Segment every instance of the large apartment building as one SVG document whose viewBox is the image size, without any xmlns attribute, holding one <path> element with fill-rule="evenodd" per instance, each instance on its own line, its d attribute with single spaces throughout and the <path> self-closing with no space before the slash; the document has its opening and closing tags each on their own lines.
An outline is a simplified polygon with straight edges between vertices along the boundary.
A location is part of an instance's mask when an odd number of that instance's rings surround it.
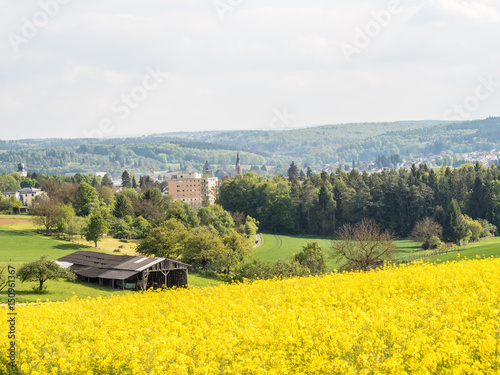
<svg viewBox="0 0 500 375">
<path fill-rule="evenodd" d="M 172 179 L 167 180 L 167 188 L 164 192 L 172 195 L 174 200 L 181 200 L 190 203 L 200 204 L 206 196 L 212 205 L 215 202 L 218 183 L 218 177 L 204 177 L 199 173 L 185 173 L 172 176 Z"/>
</svg>

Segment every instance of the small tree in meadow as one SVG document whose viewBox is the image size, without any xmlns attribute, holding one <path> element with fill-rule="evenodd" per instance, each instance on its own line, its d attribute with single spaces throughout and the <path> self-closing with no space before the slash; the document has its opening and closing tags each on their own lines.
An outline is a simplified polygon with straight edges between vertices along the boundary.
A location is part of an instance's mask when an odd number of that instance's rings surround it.
<svg viewBox="0 0 500 375">
<path fill-rule="evenodd" d="M 324 253 L 321 246 L 316 242 L 309 242 L 303 247 L 303 251 L 299 253 L 294 255 L 294 260 L 299 262 L 299 264 L 309 269 L 309 270 L 312 275 L 326 272 L 327 267 L 326 265 Z"/>
<path fill-rule="evenodd" d="M 65 278 L 73 280 L 76 278 L 73 272 L 62 268 L 53 261 L 48 260 L 46 254 L 39 259 L 25 264 L 18 270 L 17 275 L 21 282 L 34 281 L 38 282 L 39 286 L 33 288 L 35 292 L 41 293 L 45 291 L 44 283 L 49 280 L 58 280 L 61 278 Z"/>
</svg>

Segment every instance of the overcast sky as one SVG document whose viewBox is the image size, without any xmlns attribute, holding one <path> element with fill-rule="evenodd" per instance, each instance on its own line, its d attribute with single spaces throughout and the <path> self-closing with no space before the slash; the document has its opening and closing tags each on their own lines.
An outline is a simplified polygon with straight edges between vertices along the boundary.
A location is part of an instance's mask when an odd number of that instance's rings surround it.
<svg viewBox="0 0 500 375">
<path fill-rule="evenodd" d="M 224 129 L 267 129 L 353 122 L 416 120 L 474 119 L 500 115 L 500 0 L 463 1 L 459 0 L 394 0 L 390 1 L 322 0 L 98 0 L 0 0 L 0 139 L 99 136 Z"/>
</svg>

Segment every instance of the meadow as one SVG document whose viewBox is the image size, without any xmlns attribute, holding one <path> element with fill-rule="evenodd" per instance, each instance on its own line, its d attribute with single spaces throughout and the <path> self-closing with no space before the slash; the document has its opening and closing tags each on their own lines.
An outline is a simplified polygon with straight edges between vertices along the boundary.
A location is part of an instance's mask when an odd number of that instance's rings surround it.
<svg viewBox="0 0 500 375">
<path fill-rule="evenodd" d="M 43 255 L 48 255 L 50 259 L 56 259 L 78 250 L 94 250 L 81 245 L 37 234 L 34 222 L 23 222 L 6 225 L 0 225 L 0 269 L 8 265 L 19 269 L 24 263 L 38 259 Z M 58 301 L 68 299 L 76 296 L 80 298 L 107 296 L 124 293 L 123 291 L 113 290 L 96 285 L 80 282 L 68 282 L 60 279 L 60 281 L 46 281 L 47 292 L 43 294 L 33 293 L 32 288 L 38 284 L 33 282 L 22 283 L 18 281 L 16 287 L 17 301 L 20 303 L 41 301 Z M 14 220 L 25 220 L 31 218 L 23 215 L 0 215 L 0 223 L 3 219 Z M 3 289 L 0 293 L 0 303 L 5 303 L 7 299 L 7 291 Z"/>
<path fill-rule="evenodd" d="M 500 283 L 491 281 L 500 279 L 500 259 L 485 259 L 440 264 L 422 263 L 362 273 L 339 273 L 315 277 L 260 281 L 249 284 L 230 284 L 214 287 L 148 292 L 93 299 L 73 299 L 64 303 L 22 306 L 16 306 L 16 362 L 14 367 L 8 367 L 8 346 L 6 335 L 0 339 L 0 373 L 15 374 L 325 374 L 500 374 Z M 0 309 L 0 320 L 7 322 L 7 308 Z"/>
<path fill-rule="evenodd" d="M 24 215 L 0 215 L 0 224 L 6 220 L 12 221 L 29 220 L 31 222 L 22 222 L 0 226 L 0 269 L 8 265 L 13 266 L 17 269 L 27 262 L 35 260 L 44 255 L 48 255 L 50 259 L 54 260 L 73 252 L 81 250 L 106 252 L 116 254 L 116 250 L 120 250 L 119 254 L 136 255 L 135 248 L 137 241 L 129 241 L 125 243 L 113 238 L 106 238 L 99 242 L 97 249 L 84 239 L 76 238 L 71 241 L 61 240 L 54 236 L 41 235 L 36 233 L 37 225 L 31 221 L 32 217 Z M 69 282 L 64 280 L 54 281 L 49 280 L 45 284 L 48 290 L 43 294 L 33 293 L 32 288 L 37 286 L 37 282 L 18 282 L 16 286 L 18 302 L 22 303 L 42 301 L 62 301 L 76 296 L 82 298 L 104 296 L 104 297 L 129 292 L 118 290 L 114 290 L 96 285 L 83 282 Z M 198 274 L 189 274 L 189 285 L 195 287 L 203 287 L 220 284 L 218 280 Z M 5 303 L 7 299 L 7 293 L 4 289 L 0 294 L 0 303 Z"/>
<path fill-rule="evenodd" d="M 83 239 L 75 238 L 72 242 L 42 235 L 36 233 L 37 226 L 32 222 L 24 222 L 6 225 L 0 225 L 0 268 L 9 265 L 19 268 L 23 263 L 37 259 L 42 255 L 49 255 L 49 259 L 56 259 L 75 251 L 81 250 L 100 251 L 116 254 L 116 250 L 120 250 L 121 254 L 135 255 L 136 240 L 125 243 L 113 238 L 106 238 L 99 242 L 97 249 Z M 33 293 L 32 288 L 38 284 L 34 282 L 17 283 L 18 302 L 55 301 L 62 301 L 76 296 L 82 298 L 104 296 L 127 293 L 119 290 L 114 290 L 96 285 L 80 282 L 59 281 L 46 281 L 47 291 L 44 295 Z M 305 244 L 309 241 L 317 241 L 327 253 L 332 239 L 323 237 L 277 235 L 263 233 L 262 238 L 262 244 L 254 250 L 252 256 L 259 259 L 272 262 L 285 258 L 289 259 L 296 253 L 300 252 Z M 469 258 L 495 256 L 500 256 L 500 236 L 477 243 L 469 244 L 460 251 L 461 256 Z M 396 260 L 404 260 L 411 256 L 420 254 L 425 255 L 420 249 L 420 244 L 409 240 L 397 240 L 396 244 L 399 252 L 396 256 Z M 189 286 L 194 287 L 203 287 L 219 285 L 223 283 L 216 278 L 196 273 L 189 273 Z M 457 253 L 450 254 L 429 258 L 430 262 L 442 262 L 456 259 Z M 24 215 L 0 215 L 0 220 L 24 220 L 32 218 Z M 338 268 L 338 264 L 327 258 L 328 270 L 332 271 Z M 4 303 L 7 299 L 5 291 L 0 291 L 0 303 Z"/>
<path fill-rule="evenodd" d="M 322 247 L 324 252 L 328 253 L 332 240 L 331 238 L 327 237 L 302 236 L 267 234 L 261 234 L 262 240 L 262 245 L 255 249 L 253 253 L 254 257 L 265 261 L 269 261 L 273 262 L 283 258 L 290 259 L 293 255 L 302 251 L 302 247 L 306 245 L 308 241 L 315 241 Z M 407 239 L 400 239 L 395 241 L 398 252 L 395 257 L 395 260 L 399 261 L 407 259 L 411 255 L 419 254 L 420 253 L 425 254 L 425 252 L 421 252 L 421 244 Z M 328 258 L 329 271 L 333 271 L 339 265 Z"/>
</svg>

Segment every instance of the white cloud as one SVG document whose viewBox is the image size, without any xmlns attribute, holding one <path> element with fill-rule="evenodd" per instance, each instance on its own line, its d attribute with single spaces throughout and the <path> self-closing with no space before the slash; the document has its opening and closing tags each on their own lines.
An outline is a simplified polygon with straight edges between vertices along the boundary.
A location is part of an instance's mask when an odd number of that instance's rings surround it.
<svg viewBox="0 0 500 375">
<path fill-rule="evenodd" d="M 500 4 L 487 4 L 483 1 L 444 0 L 429 0 L 422 8 L 420 12 L 416 14 L 414 21 L 419 24 L 425 24 L 437 22 L 443 23 L 456 22 L 470 22 L 482 24 L 487 23 L 500 22 Z"/>
<path fill-rule="evenodd" d="M 285 107 L 296 116 L 294 126 L 342 122 L 440 118 L 444 108 L 460 93 L 467 93 L 479 75 L 500 75 L 500 35 L 498 31 L 500 1 L 418 0 L 402 3 L 403 9 L 371 44 L 349 64 L 344 60 L 338 42 L 352 40 L 357 27 L 361 28 L 372 19 L 372 12 L 386 8 L 389 1 L 317 0 L 307 3 L 297 0 L 246 0 L 221 22 L 209 1 L 163 0 L 90 0 L 83 2 L 72 1 L 15 57 L 8 50 L 7 33 L 21 29 L 23 17 L 30 17 L 37 8 L 36 2 L 28 6 L 12 1 L 0 0 L 0 109 L 1 137 L 14 137 L 16 128 L 22 126 L 34 136 L 81 136 L 83 130 L 95 127 L 101 118 L 109 114 L 111 103 L 123 93 L 140 83 L 148 66 L 160 66 L 172 76 L 118 126 L 116 134 L 178 130 L 260 128 L 268 126 L 273 109 Z M 477 116 L 494 115 L 493 98 Z"/>
</svg>

